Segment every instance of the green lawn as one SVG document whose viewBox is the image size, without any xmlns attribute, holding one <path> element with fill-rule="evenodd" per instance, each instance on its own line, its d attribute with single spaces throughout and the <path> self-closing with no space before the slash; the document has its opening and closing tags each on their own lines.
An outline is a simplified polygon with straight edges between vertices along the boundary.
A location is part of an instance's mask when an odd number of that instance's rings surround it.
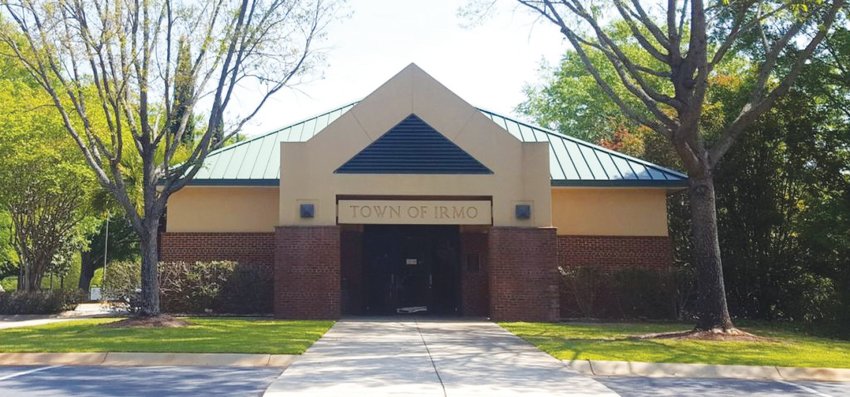
<svg viewBox="0 0 850 397">
<path fill-rule="evenodd" d="M 693 325 L 661 323 L 588 324 L 584 323 L 534 323 L 516 322 L 512 323 L 500 323 L 501 326 L 555 357 L 563 360 L 582 359 L 643 362 L 727 364 L 850 368 L 850 341 L 837 340 L 808 336 L 787 326 L 769 325 L 744 326 L 740 328 L 757 335 L 771 338 L 771 342 L 728 342 L 660 339 L 648 340 L 635 340 L 628 337 L 652 333 L 690 330 Z"/>
<path fill-rule="evenodd" d="M 76 320 L 32 327 L 0 330 L 0 352 L 168 352 L 301 354 L 332 326 L 332 321 L 288 321 L 264 319 L 212 317 L 200 318 L 187 318 L 191 325 L 180 328 L 107 328 L 98 325 L 118 319 L 98 319 Z"/>
</svg>

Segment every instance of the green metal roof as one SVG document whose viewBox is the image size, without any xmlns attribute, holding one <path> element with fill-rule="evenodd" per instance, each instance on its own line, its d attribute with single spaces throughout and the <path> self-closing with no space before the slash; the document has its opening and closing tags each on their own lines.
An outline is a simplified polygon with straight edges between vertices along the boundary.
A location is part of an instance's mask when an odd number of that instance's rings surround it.
<svg viewBox="0 0 850 397">
<path fill-rule="evenodd" d="M 192 185 L 259 185 L 278 186 L 280 176 L 280 142 L 303 142 L 310 139 L 356 104 L 352 103 L 312 118 L 300 122 L 217 150 L 210 153 L 205 160 L 203 168 L 199 171 L 190 183 Z"/>
<path fill-rule="evenodd" d="M 479 109 L 482 113 L 519 140 L 526 142 L 549 142 L 550 177 L 553 186 L 663 186 L 676 187 L 687 186 L 687 176 L 679 172 L 663 167 L 572 137 L 550 130 L 528 124 L 484 110 Z"/>
<path fill-rule="evenodd" d="M 585 186 L 618 187 L 640 186 L 679 187 L 687 185 L 687 175 L 568 136 L 549 130 L 531 125 L 484 110 L 478 110 L 507 132 L 523 142 L 548 142 L 550 153 L 550 175 L 553 186 Z M 207 156 L 204 166 L 191 181 L 191 185 L 250 186 L 278 186 L 280 176 L 280 142 L 304 142 L 321 132 L 324 128 L 354 106 L 356 102 L 292 125 L 261 135 L 215 151 Z"/>
</svg>

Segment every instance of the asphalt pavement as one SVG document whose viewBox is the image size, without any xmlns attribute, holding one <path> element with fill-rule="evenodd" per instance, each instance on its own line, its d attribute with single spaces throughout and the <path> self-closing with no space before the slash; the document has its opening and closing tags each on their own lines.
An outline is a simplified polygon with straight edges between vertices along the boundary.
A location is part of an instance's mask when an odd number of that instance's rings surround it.
<svg viewBox="0 0 850 397">
<path fill-rule="evenodd" d="M 195 367 L 121 367 L 51 366 L 43 367 L 0 366 L 0 396 L 68 397 L 72 396 L 101 397 L 113 396 L 124 397 L 149 396 L 153 397 L 208 396 L 261 396 L 270 383 L 281 373 L 281 369 L 273 368 Z"/>
<path fill-rule="evenodd" d="M 785 396 L 800 396 L 839 397 L 850 396 L 850 382 L 828 382 L 759 380 L 719 379 L 667 378 L 632 377 L 595 377 L 595 379 L 620 395 L 626 397 L 690 396 L 711 397 L 743 396 L 752 397 Z"/>
<path fill-rule="evenodd" d="M 150 367 L 20 366 L 0 366 L 0 396 L 47 396 L 54 397 L 85 396 L 89 397 L 182 396 L 261 396 L 282 370 L 271 368 L 177 367 Z M 798 382 L 720 379 L 663 378 L 631 377 L 595 377 L 594 379 L 624 397 L 673 396 L 745 396 L 749 397 L 776 396 L 802 396 L 835 397 L 850 396 L 850 382 Z"/>
</svg>

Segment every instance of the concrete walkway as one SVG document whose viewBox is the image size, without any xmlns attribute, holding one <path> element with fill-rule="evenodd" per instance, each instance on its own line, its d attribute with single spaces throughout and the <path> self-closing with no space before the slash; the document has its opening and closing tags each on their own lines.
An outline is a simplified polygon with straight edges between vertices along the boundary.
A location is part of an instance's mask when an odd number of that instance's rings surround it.
<svg viewBox="0 0 850 397">
<path fill-rule="evenodd" d="M 276 380 L 266 392 L 265 396 L 382 396 L 386 395 L 423 396 L 617 396 L 614 392 L 591 378 L 569 369 L 562 363 L 492 323 L 480 321 L 444 321 L 407 318 L 395 318 L 384 320 L 344 320 L 339 322 Z"/>
<path fill-rule="evenodd" d="M 83 303 L 78 305 L 76 309 L 72 311 L 67 311 L 59 314 L 45 315 L 0 315 L 0 329 L 16 328 L 42 325 L 78 319 L 126 315 L 126 311 L 115 308 L 107 304 L 95 303 Z"/>
</svg>

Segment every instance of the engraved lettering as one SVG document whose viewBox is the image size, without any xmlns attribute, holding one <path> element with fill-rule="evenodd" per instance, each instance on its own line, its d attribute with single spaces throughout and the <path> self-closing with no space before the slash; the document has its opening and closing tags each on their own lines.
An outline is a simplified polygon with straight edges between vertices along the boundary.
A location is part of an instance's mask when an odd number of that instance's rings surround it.
<svg viewBox="0 0 850 397">
<path fill-rule="evenodd" d="M 388 206 L 376 206 L 378 205 L 374 206 L 374 211 L 376 215 L 376 217 L 380 218 L 384 218 L 384 215 L 386 211 L 387 207 Z"/>
</svg>

